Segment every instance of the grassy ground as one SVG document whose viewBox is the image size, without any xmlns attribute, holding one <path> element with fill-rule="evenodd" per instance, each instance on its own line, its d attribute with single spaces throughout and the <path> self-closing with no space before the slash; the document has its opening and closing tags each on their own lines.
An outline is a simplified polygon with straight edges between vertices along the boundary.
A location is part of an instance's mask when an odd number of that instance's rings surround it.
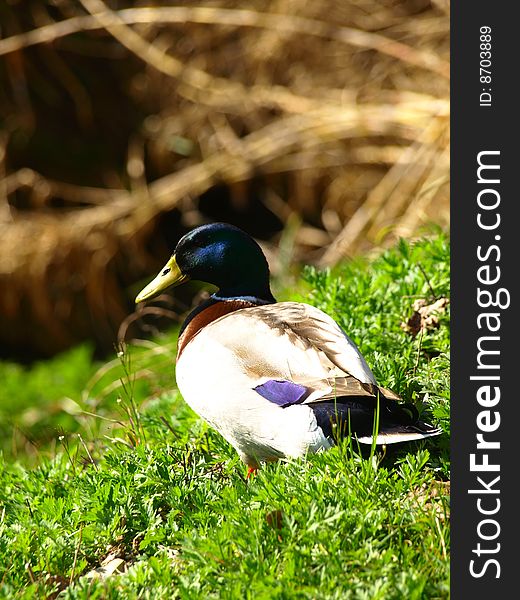
<svg viewBox="0 0 520 600">
<path fill-rule="evenodd" d="M 265 598 L 340 599 L 445 598 L 449 597 L 449 314 L 440 314 L 436 327 L 412 336 L 400 326 L 411 315 L 413 301 L 449 297 L 449 244 L 441 233 L 412 245 L 403 242 L 368 265 L 360 261 L 342 266 L 331 273 L 305 270 L 296 291 L 279 293 L 280 299 L 301 299 L 321 307 L 337 319 L 360 347 L 382 385 L 392 388 L 421 409 L 424 418 L 441 425 L 445 433 L 437 438 L 360 453 L 349 442 L 306 460 L 268 465 L 249 481 L 232 448 L 194 415 L 173 386 L 174 333 L 158 341 L 127 347 L 123 355 L 101 367 L 92 364 L 88 348 L 80 348 L 29 371 L 1 363 L 0 427 L 3 451 L 0 474 L 0 598 Z"/>
</svg>

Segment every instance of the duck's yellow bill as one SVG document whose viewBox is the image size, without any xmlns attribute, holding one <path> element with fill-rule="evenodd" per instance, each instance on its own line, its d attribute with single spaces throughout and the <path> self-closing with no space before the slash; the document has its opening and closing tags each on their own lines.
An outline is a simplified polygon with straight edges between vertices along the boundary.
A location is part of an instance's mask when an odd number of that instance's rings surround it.
<svg viewBox="0 0 520 600">
<path fill-rule="evenodd" d="M 137 296 L 135 300 L 136 304 L 155 297 L 169 287 L 179 285 L 188 280 L 188 276 L 182 273 L 176 262 L 175 255 L 173 255 L 168 262 L 159 273 Z"/>
</svg>

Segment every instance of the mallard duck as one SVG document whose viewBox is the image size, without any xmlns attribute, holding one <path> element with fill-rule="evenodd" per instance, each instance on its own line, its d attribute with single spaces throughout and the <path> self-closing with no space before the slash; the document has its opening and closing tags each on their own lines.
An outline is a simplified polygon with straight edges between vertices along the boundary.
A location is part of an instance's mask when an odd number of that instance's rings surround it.
<svg viewBox="0 0 520 600">
<path fill-rule="evenodd" d="M 418 412 L 412 404 L 403 404 L 395 393 L 380 386 L 358 348 L 332 318 L 318 308 L 299 302 L 277 302 L 271 293 L 268 263 L 259 245 L 241 229 L 223 222 L 197 227 L 179 240 L 174 253 L 161 271 L 137 296 L 136 304 L 153 298 L 166 289 L 192 279 L 214 284 L 219 290 L 189 313 L 180 330 L 176 366 L 177 385 L 185 401 L 232 445 L 251 472 L 267 461 L 297 457 L 330 448 L 341 435 L 351 435 L 361 444 L 373 443 L 374 421 L 377 411 L 379 426 L 375 442 L 381 444 L 420 439 L 438 434 L 439 430 L 419 421 Z"/>
</svg>

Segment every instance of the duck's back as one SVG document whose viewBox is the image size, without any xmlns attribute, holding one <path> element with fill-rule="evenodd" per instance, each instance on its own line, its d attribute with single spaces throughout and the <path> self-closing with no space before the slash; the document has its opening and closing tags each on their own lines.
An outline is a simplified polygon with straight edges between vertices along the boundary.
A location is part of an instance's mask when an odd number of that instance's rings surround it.
<svg viewBox="0 0 520 600">
<path fill-rule="evenodd" d="M 366 384 L 376 384 L 374 376 L 358 349 L 332 318 L 317 308 L 304 303 L 292 302 L 283 302 L 261 306 L 231 309 L 228 314 L 224 314 L 226 301 L 202 311 L 199 318 L 204 319 L 204 313 L 211 311 L 216 318 L 211 322 L 207 322 L 188 340 L 183 339 L 183 350 L 200 336 L 198 347 L 208 359 L 207 350 L 203 346 L 210 340 L 235 356 L 236 360 L 257 384 L 263 378 L 287 378 L 297 384 L 334 377 L 349 375 Z M 214 360 L 220 360 L 215 355 Z"/>
</svg>

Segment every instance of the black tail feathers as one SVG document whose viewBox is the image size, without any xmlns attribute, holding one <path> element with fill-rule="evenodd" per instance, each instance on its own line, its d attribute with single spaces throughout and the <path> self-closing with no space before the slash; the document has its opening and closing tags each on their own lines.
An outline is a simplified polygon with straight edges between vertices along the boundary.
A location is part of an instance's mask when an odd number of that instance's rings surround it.
<svg viewBox="0 0 520 600">
<path fill-rule="evenodd" d="M 379 430 L 375 443 L 384 444 L 405 441 L 438 435 L 441 430 L 419 420 L 419 412 L 413 404 L 400 402 L 392 396 L 398 397 L 391 392 L 373 386 L 371 390 L 375 397 L 362 396 L 358 397 L 348 396 L 337 398 L 333 401 L 322 401 L 309 404 L 315 415 L 318 424 L 326 436 L 333 441 L 339 437 L 353 435 L 362 443 L 371 443 L 377 406 L 379 405 Z"/>
</svg>

